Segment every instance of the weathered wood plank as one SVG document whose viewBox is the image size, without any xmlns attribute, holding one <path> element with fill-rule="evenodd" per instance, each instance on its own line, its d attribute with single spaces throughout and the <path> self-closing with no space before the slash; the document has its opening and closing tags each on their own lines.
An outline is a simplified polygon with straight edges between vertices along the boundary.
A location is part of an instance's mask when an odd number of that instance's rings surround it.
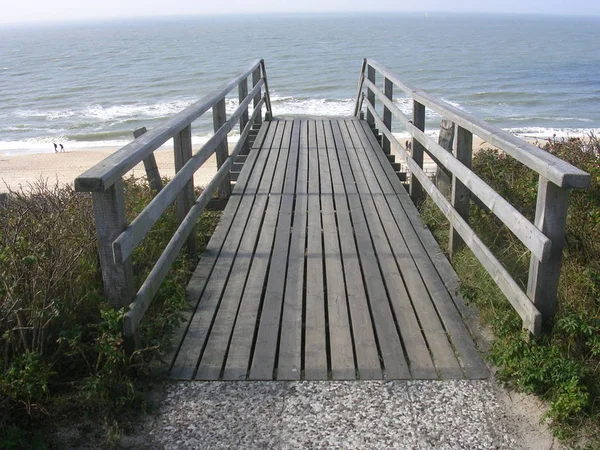
<svg viewBox="0 0 600 450">
<path fill-rule="evenodd" d="M 339 155 L 342 174 L 350 206 L 350 212 L 354 229 L 371 310 L 385 372 L 386 379 L 410 379 L 410 372 L 403 353 L 401 341 L 397 331 L 392 312 L 388 300 L 388 293 L 386 289 L 386 272 L 381 270 L 373 242 L 382 239 L 380 228 L 376 227 L 376 221 L 370 221 L 370 214 L 378 214 L 371 208 L 363 209 L 364 203 L 367 199 L 360 195 L 356 185 L 364 182 L 359 171 L 354 170 L 350 162 L 351 154 L 354 150 L 354 144 L 350 136 L 345 122 L 340 122 L 340 130 L 344 143 L 345 151 Z"/>
<path fill-rule="evenodd" d="M 247 286 L 244 295 L 251 299 L 259 299 L 262 293 L 262 303 L 255 345 L 248 378 L 269 380 L 273 379 L 276 351 L 279 333 L 279 327 L 283 288 L 283 279 L 285 278 L 286 256 L 284 249 L 288 247 L 289 237 L 289 227 L 287 235 L 283 232 L 276 236 L 276 230 L 278 226 L 278 219 L 285 176 L 287 172 L 288 159 L 290 155 L 289 149 L 293 123 L 287 121 L 281 121 L 280 127 L 284 127 L 278 151 L 278 161 L 270 189 L 263 194 L 268 200 L 268 204 L 261 230 L 259 243 L 256 249 L 249 281 L 253 282 L 256 286 Z M 271 152 L 277 150 L 272 148 Z"/>
<path fill-rule="evenodd" d="M 241 172 L 237 183 L 227 204 L 222 214 L 221 219 L 214 232 L 186 288 L 186 296 L 189 307 L 184 313 L 184 320 L 182 324 L 175 332 L 169 352 L 165 358 L 169 363 L 168 371 L 170 371 L 176 358 L 200 299 L 221 249 L 232 222 L 232 218 L 237 211 L 242 195 L 258 156 L 258 151 L 252 151 L 248 156 L 245 167 Z M 259 147 L 265 138 L 268 127 L 263 127 L 257 136 L 253 149 Z"/>
<path fill-rule="evenodd" d="M 401 207 L 395 193 L 387 183 L 381 184 L 386 175 L 382 166 L 383 162 L 374 159 L 374 152 L 380 150 L 379 145 L 376 149 L 371 146 L 370 138 L 360 124 L 355 121 L 347 124 L 353 139 L 360 141 L 361 145 L 355 145 L 357 152 L 355 163 L 357 169 L 362 168 L 366 182 L 360 185 L 364 190 L 365 202 L 369 203 L 368 198 L 376 199 L 373 209 L 379 214 L 383 228 L 389 241 L 389 248 L 384 241 L 377 250 L 381 266 L 386 268 L 385 276 L 390 298 L 414 377 L 420 379 L 437 379 L 436 366 L 441 378 L 462 378 L 463 374 L 438 316 L 427 288 L 432 280 L 422 276 L 411 255 L 411 247 L 421 243 L 405 238 L 402 232 L 411 225 L 405 220 L 398 222 L 393 212 Z M 429 355 L 430 350 L 434 360 Z"/>
<path fill-rule="evenodd" d="M 251 199 L 253 203 L 246 224 L 242 223 L 243 232 L 231 272 L 227 281 L 212 328 L 195 377 L 200 380 L 215 380 L 219 379 L 222 367 L 225 363 L 225 358 L 246 281 L 261 228 L 261 224 L 266 207 L 268 196 L 274 176 L 279 168 L 279 163 L 277 159 L 284 131 L 282 126 L 278 126 L 271 147 L 271 152 L 275 153 L 275 157 L 271 154 L 255 196 Z M 275 164 L 270 163 L 275 159 Z"/>
<path fill-rule="evenodd" d="M 254 357 L 263 361 L 266 366 L 262 368 L 265 379 L 272 379 L 274 366 L 282 297 L 283 297 L 283 283 L 274 278 L 281 277 L 285 280 L 285 272 L 290 230 L 291 212 L 293 201 L 298 138 L 299 134 L 299 124 L 288 122 L 282 141 L 276 179 L 271 190 L 268 209 L 265 216 L 265 226 L 270 229 L 279 200 L 275 201 L 281 191 L 279 173 L 285 173 L 279 218 L 277 222 L 275 241 L 269 241 L 268 230 L 263 226 L 256 254 L 266 262 L 269 262 L 263 255 L 270 252 L 269 245 L 273 244 L 273 253 L 271 257 L 269 278 L 263 301 L 260 327 L 273 326 L 276 337 L 259 343 L 264 337 L 264 332 L 256 342 Z M 223 377 L 224 381 L 246 379 L 249 369 L 252 346 L 256 329 L 258 325 L 257 320 L 260 307 L 260 282 L 264 283 L 265 263 L 253 264 L 248 283 L 238 314 Z M 287 170 L 284 164 L 287 158 Z"/>
<path fill-rule="evenodd" d="M 417 210 L 410 201 L 405 189 L 399 182 L 393 171 L 385 163 L 385 156 L 378 149 L 376 141 L 369 137 L 373 152 L 366 153 L 374 167 L 379 162 L 385 176 L 377 177 L 384 192 L 390 189 L 397 195 L 398 202 L 387 197 L 393 213 L 407 243 L 411 243 L 410 252 L 420 272 L 430 280 L 434 280 L 428 287 L 432 296 L 439 291 L 444 301 L 443 307 L 436 306 L 440 314 L 450 315 L 452 321 L 445 326 L 448 331 L 467 379 L 486 378 L 489 374 L 485 365 L 480 357 L 468 332 L 463 326 L 461 318 L 454 313 L 452 301 L 456 303 L 456 299 L 447 297 L 443 290 L 445 287 L 448 294 L 457 289 L 455 273 L 429 231 L 423 223 Z M 366 123 L 361 124 L 366 133 Z M 453 283 L 448 287 L 446 283 Z M 418 245 L 419 241 L 423 248 Z"/>
<path fill-rule="evenodd" d="M 412 123 L 414 127 L 422 131 L 425 129 L 425 106 L 416 101 L 413 101 L 413 112 Z M 414 204 L 418 205 L 423 201 L 424 197 L 423 190 L 417 178 L 411 175 L 410 182 L 410 195 Z M 424 148 L 420 141 L 413 136 L 412 141 L 412 147 L 411 156 L 417 166 L 421 168 L 423 167 L 423 152 Z"/>
<path fill-rule="evenodd" d="M 325 297 L 323 263 L 322 232 L 319 177 L 319 167 L 316 131 L 316 122 L 311 119 L 308 123 L 308 212 L 307 225 L 306 302 L 304 365 L 306 379 L 315 380 L 323 380 L 328 378 L 328 370 L 326 346 L 325 313 Z"/>
<path fill-rule="evenodd" d="M 374 85 L 376 81 L 376 72 L 374 68 L 367 64 L 367 77 L 369 81 Z M 374 107 L 375 105 L 375 94 L 373 90 L 369 87 L 367 87 L 367 102 Z M 367 111 L 366 120 L 369 125 L 373 125 L 374 121 L 372 113 L 368 109 Z"/>
<path fill-rule="evenodd" d="M 296 380 L 301 378 L 302 362 L 302 332 L 304 289 L 306 240 L 308 172 L 308 135 L 307 120 L 294 120 L 294 127 L 299 127 L 297 174 L 295 192 L 295 203 L 292 226 L 285 291 L 282 314 L 277 373 L 277 378 L 283 380 Z"/>
<path fill-rule="evenodd" d="M 347 290 L 348 304 L 355 350 L 358 375 L 359 379 L 381 379 L 383 375 L 380 362 L 375 333 L 370 314 L 361 266 L 355 240 L 346 191 L 339 160 L 339 155 L 345 152 L 344 142 L 342 138 L 338 121 L 331 121 L 326 128 L 326 138 L 328 143 L 332 143 L 331 148 L 328 144 L 328 157 L 332 180 L 339 233 L 344 275 Z"/>
<path fill-rule="evenodd" d="M 243 232 L 243 225 L 250 211 L 254 194 L 258 188 L 263 171 L 270 162 L 267 160 L 268 152 L 258 152 L 257 160 L 243 193 L 240 204 L 234 216 L 228 233 L 223 238 L 224 242 L 207 284 L 204 288 L 202 296 L 171 371 L 171 377 L 181 379 L 191 379 L 194 375 L 200 357 L 204 349 L 205 343 L 226 282 Z M 275 135 L 276 123 L 268 127 L 264 145 L 270 146 Z"/>
<path fill-rule="evenodd" d="M 335 380 L 350 380 L 356 378 L 356 372 L 348 312 L 347 299 L 338 231 L 336 220 L 334 204 L 332 181 L 328 158 L 328 151 L 335 151 L 335 146 L 331 133 L 329 133 L 330 140 L 326 142 L 325 123 L 330 124 L 319 119 L 316 123 L 317 145 L 319 164 L 321 210 L 323 233 L 323 245 L 326 285 L 326 309 L 328 321 L 330 362 L 331 368 L 331 378 Z"/>
</svg>

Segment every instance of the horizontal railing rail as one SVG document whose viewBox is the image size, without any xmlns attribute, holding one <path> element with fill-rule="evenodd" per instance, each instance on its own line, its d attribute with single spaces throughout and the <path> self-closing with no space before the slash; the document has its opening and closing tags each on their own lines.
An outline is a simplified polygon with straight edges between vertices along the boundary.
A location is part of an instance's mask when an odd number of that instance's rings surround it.
<svg viewBox="0 0 600 450">
<path fill-rule="evenodd" d="M 129 348 L 133 350 L 139 344 L 137 331 L 141 320 L 183 246 L 187 243 L 188 253 L 196 255 L 195 224 L 215 193 L 225 200 L 231 192 L 230 170 L 237 156 L 248 151 L 250 134 L 262 121 L 262 108 L 266 108 L 265 119 L 272 118 L 271 106 L 264 61 L 258 59 L 246 69 L 206 96 L 151 131 L 136 130 L 136 139 L 84 173 L 75 180 L 75 190 L 92 193 L 105 298 L 116 308 L 127 307 L 123 322 L 123 332 Z M 165 211 L 176 200 L 180 225 L 138 291 L 134 293 L 131 258 L 133 252 Z M 149 181 L 156 186 L 156 195 L 131 223 L 126 221 L 122 178 L 125 174 L 142 161 L 147 169 Z M 160 182 L 153 152 L 169 140 L 173 139 L 176 175 L 164 186 Z M 193 154 L 191 138 L 191 125 L 211 108 L 215 134 Z M 217 173 L 196 199 L 193 184 L 194 174 L 215 153 L 217 161 Z M 239 106 L 227 119 L 225 108 L 225 97 L 238 87 Z M 227 143 L 227 135 L 239 123 L 240 137 L 230 155 Z M 248 90 L 248 78 L 252 76 L 252 88 Z M 249 105 L 253 103 L 253 112 L 249 116 Z"/>
<path fill-rule="evenodd" d="M 444 214 L 450 223 L 449 253 L 451 257 L 464 243 L 469 247 L 491 276 L 523 320 L 523 326 L 536 336 L 542 330 L 542 321 L 554 316 L 568 204 L 568 190 L 572 188 L 586 188 L 590 182 L 589 175 L 555 156 L 436 98 L 421 90 L 410 87 L 385 67 L 372 60 L 365 59 L 362 64 L 354 115 L 359 116 L 366 105 L 367 122 L 382 133 L 384 145 L 395 151 L 404 159 L 411 174 L 409 192 L 415 204 L 423 200 L 423 191 L 428 194 Z M 531 222 L 471 170 L 473 135 L 477 135 L 522 163 L 539 174 L 539 183 L 535 223 Z M 531 252 L 528 286 L 526 294 L 468 224 L 469 200 L 475 198 L 497 216 Z M 456 131 L 455 155 L 448 151 L 425 133 L 425 110 L 426 106 L 454 124 Z M 450 200 L 436 187 L 423 170 L 423 151 L 452 176 L 452 192 Z M 393 101 L 394 86 L 398 88 L 413 100 L 413 116 L 410 120 Z M 407 150 L 392 133 L 392 117 L 399 121 L 412 138 L 411 152 Z M 377 86 L 376 73 L 383 77 L 383 90 Z M 376 100 L 383 106 L 383 118 L 376 110 Z"/>
</svg>

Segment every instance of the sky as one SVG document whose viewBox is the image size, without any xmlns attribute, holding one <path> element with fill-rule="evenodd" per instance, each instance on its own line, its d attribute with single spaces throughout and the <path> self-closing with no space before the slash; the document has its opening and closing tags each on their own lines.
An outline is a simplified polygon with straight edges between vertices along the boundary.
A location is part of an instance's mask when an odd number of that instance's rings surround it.
<svg viewBox="0 0 600 450">
<path fill-rule="evenodd" d="M 96 19 L 183 15 L 222 14 L 238 13 L 244 14 L 274 12 L 288 13 L 297 12 L 347 12 L 360 11 L 383 12 L 434 12 L 511 13 L 538 13 L 564 15 L 600 16 L 600 2 L 596 0 L 456 0 L 449 2 L 445 0 L 371 0 L 367 2 L 363 0 L 302 0 L 294 2 L 287 0 L 228 0 L 224 1 L 208 0 L 23 0 L 9 0 L 1 7 L 0 24 L 32 22 L 78 21 Z"/>
</svg>

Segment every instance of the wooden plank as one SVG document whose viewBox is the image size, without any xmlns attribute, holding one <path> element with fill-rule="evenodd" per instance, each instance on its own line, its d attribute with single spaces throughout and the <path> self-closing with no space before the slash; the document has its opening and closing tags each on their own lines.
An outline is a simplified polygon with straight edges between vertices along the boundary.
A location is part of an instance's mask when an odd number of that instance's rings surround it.
<svg viewBox="0 0 600 450">
<path fill-rule="evenodd" d="M 557 298 L 557 293 L 560 271 L 562 263 L 562 251 L 565 239 L 569 192 L 566 188 L 561 188 L 540 176 L 538 185 L 535 224 L 552 242 L 551 252 L 548 261 L 540 262 L 533 254 L 531 258 L 527 291 L 528 296 L 533 302 L 542 315 L 544 321 L 548 321 L 555 315 Z"/>
<path fill-rule="evenodd" d="M 558 186 L 572 188 L 585 188 L 589 186 L 590 180 L 589 174 L 537 147 L 497 127 L 478 119 L 463 111 L 441 100 L 435 98 L 426 92 L 403 83 L 396 75 L 374 60 L 369 59 L 367 63 L 409 95 L 416 101 L 432 109 L 441 115 L 474 134 L 482 138 L 493 146 L 503 150 L 522 163 Z"/>
<path fill-rule="evenodd" d="M 178 353 L 196 309 L 202 293 L 203 292 L 233 221 L 232 219 L 238 209 L 242 195 L 257 160 L 258 152 L 256 148 L 260 146 L 266 137 L 268 126 L 264 126 L 256 138 L 254 149 L 247 158 L 246 164 L 239 177 L 239 181 L 234 188 L 232 195 L 226 206 L 206 248 L 201 257 L 200 262 L 196 268 L 186 288 L 186 296 L 189 307 L 184 313 L 184 323 L 177 329 L 172 341 L 173 343 L 165 360 L 170 362 L 168 370 L 170 371 Z"/>
<path fill-rule="evenodd" d="M 295 203 L 292 226 L 285 291 L 281 323 L 281 329 L 277 369 L 277 378 L 283 380 L 296 380 L 301 378 L 302 362 L 302 333 L 305 263 L 306 242 L 308 171 L 308 135 L 307 120 L 294 120 L 294 127 L 300 126 L 299 143 L 293 145 L 298 145 L 298 156 L 295 195 Z"/>
<path fill-rule="evenodd" d="M 319 162 L 321 212 L 323 232 L 323 245 L 326 285 L 326 300 L 327 326 L 329 333 L 329 347 L 331 378 L 335 380 L 352 380 L 356 378 L 353 347 L 348 312 L 347 299 L 339 240 L 338 229 L 336 222 L 333 193 L 332 181 L 328 158 L 328 151 L 335 151 L 335 145 L 330 131 L 330 141 L 326 141 L 324 121 L 320 120 L 316 122 L 317 146 Z M 330 127 L 328 120 L 326 124 Z"/>
<path fill-rule="evenodd" d="M 257 257 L 265 260 L 259 264 L 253 264 L 248 282 L 238 315 L 223 376 L 223 380 L 238 380 L 245 379 L 249 370 L 250 360 L 260 307 L 260 296 L 264 279 L 265 264 L 268 260 L 264 255 L 270 251 L 267 233 L 261 232 L 261 240 L 256 251 Z M 282 141 L 280 160 L 283 164 L 285 158 L 288 158 L 287 167 L 278 166 L 277 171 L 286 172 L 279 216 L 277 225 L 271 265 L 271 272 L 277 271 L 273 266 L 282 267 L 284 272 L 282 276 L 285 280 L 285 273 L 286 261 L 281 259 L 285 252 L 286 256 L 289 243 L 289 225 L 286 225 L 287 215 L 291 221 L 291 210 L 293 202 L 299 123 L 288 122 L 286 126 L 286 132 Z M 273 281 L 270 273 L 268 283 L 271 283 L 271 290 L 267 285 L 260 320 L 274 321 L 266 316 L 277 317 L 277 323 L 273 324 L 276 334 L 279 330 L 279 314 L 269 309 L 272 307 L 282 309 L 275 301 L 275 305 L 265 306 L 271 303 L 272 294 L 279 289 L 273 287 Z M 256 343 L 255 356 L 257 351 L 267 356 L 260 358 L 269 363 L 269 367 L 264 369 L 266 379 L 272 379 L 273 373 L 277 339 L 271 348 L 266 348 L 268 344 L 273 344 L 272 339 L 263 344 Z M 275 204 L 270 202 L 265 218 L 267 225 L 273 221 L 273 215 L 276 209 Z M 274 190 L 279 191 L 279 179 L 275 182 Z M 280 302 L 283 293 L 278 295 Z M 291 133 L 292 144 L 289 143 Z M 279 195 L 273 192 L 273 196 Z"/>
<path fill-rule="evenodd" d="M 379 180 L 386 177 L 381 164 L 371 164 L 369 157 L 374 151 L 365 132 L 358 122 L 346 122 L 351 136 L 355 141 L 356 154 L 354 156 L 355 171 L 362 169 L 366 181 L 358 186 L 364 190 L 365 197 L 369 194 L 376 202 L 365 201 L 372 211 L 368 216 L 374 218 L 379 214 L 382 226 L 389 243 L 388 247 L 384 241 L 378 246 L 377 251 L 381 265 L 386 268 L 385 278 L 398 326 L 410 364 L 413 377 L 419 379 L 437 379 L 436 366 L 441 378 L 462 378 L 463 374 L 432 302 L 426 285 L 431 280 L 422 278 L 420 272 L 411 256 L 409 246 L 416 244 L 404 237 L 401 230 L 410 225 L 405 222 L 397 223 L 392 211 L 394 207 L 401 208 L 394 191 L 387 185 L 382 187 Z"/>
<path fill-rule="evenodd" d="M 231 219 L 232 223 L 226 236 L 222 236 L 224 241 L 219 254 L 203 292 L 202 296 L 171 371 L 171 378 L 189 379 L 193 377 L 213 321 L 214 314 L 217 308 L 239 244 L 246 220 L 252 205 L 253 196 L 258 188 L 263 171 L 270 162 L 267 158 L 269 152 L 258 152 L 257 161 L 251 173 L 239 206 L 235 214 Z M 276 128 L 276 123 L 269 127 L 263 146 L 270 146 L 273 140 Z"/>
<path fill-rule="evenodd" d="M 325 297 L 323 263 L 322 232 L 319 177 L 319 167 L 316 130 L 316 121 L 308 120 L 308 201 L 306 267 L 306 299 L 304 361 L 305 379 L 310 380 L 325 380 L 328 376 L 328 370 L 326 345 L 325 312 Z"/>
<path fill-rule="evenodd" d="M 383 378 L 375 334 L 371 317 L 357 250 L 347 197 L 339 161 L 338 155 L 344 151 L 344 144 L 337 121 L 330 121 L 325 128 L 327 144 L 329 164 L 333 188 L 343 267 L 352 334 L 355 350 L 357 370 L 359 379 L 379 379 Z"/>
<path fill-rule="evenodd" d="M 344 150 L 339 155 L 341 171 L 348 196 L 351 217 L 355 232 L 355 236 L 370 305 L 370 309 L 375 328 L 385 372 L 386 379 L 410 379 L 410 372 L 402 350 L 402 344 L 395 325 L 393 315 L 388 300 L 388 293 L 386 289 L 385 271 L 382 272 L 372 241 L 381 239 L 379 228 L 370 228 L 369 213 L 373 211 L 363 209 L 363 201 L 367 200 L 357 191 L 357 184 L 361 182 L 360 173 L 352 169 L 350 162 L 350 153 L 354 150 L 352 141 L 345 123 L 340 121 L 340 130 L 344 144 Z"/>
<path fill-rule="evenodd" d="M 443 118 L 440 123 L 440 130 L 438 138 L 438 144 L 448 152 L 452 152 L 453 147 L 455 126 L 453 122 Z M 436 163 L 436 185 L 442 194 L 446 196 L 449 196 L 451 192 L 451 181 L 452 183 L 451 175 L 444 166 Z"/>
<path fill-rule="evenodd" d="M 388 198 L 390 205 L 394 205 L 392 211 L 397 222 L 404 235 L 407 242 L 413 244 L 408 247 L 418 269 L 424 278 L 428 280 L 427 287 L 446 330 L 449 335 L 467 379 L 484 378 L 488 377 L 488 372 L 455 306 L 450 294 L 432 261 L 430 254 L 441 253 L 429 231 L 422 223 L 418 211 L 410 201 L 404 188 L 399 182 L 393 171 L 384 162 L 385 156 L 377 147 L 374 141 L 369 137 L 373 153 L 367 153 L 372 165 L 379 163 L 385 173 L 379 180 L 384 191 L 390 189 L 396 193 L 398 201 Z M 453 270 L 444 257 L 446 274 Z M 366 124 L 360 123 L 366 133 Z"/>
<path fill-rule="evenodd" d="M 81 192 L 104 191 L 155 150 L 186 127 L 212 107 L 217 101 L 225 96 L 260 65 L 260 59 L 252 63 L 249 67 L 209 94 L 168 120 L 164 124 L 153 129 L 140 138 L 133 141 L 89 169 L 75 180 L 75 189 Z M 240 115 L 242 108 L 238 108 Z"/>
<path fill-rule="evenodd" d="M 277 128 L 271 148 L 271 154 L 255 197 L 248 200 L 253 202 L 232 269 L 229 277 L 201 360 L 196 373 L 195 379 L 204 380 L 217 380 L 225 363 L 225 357 L 234 325 L 253 255 L 258 239 L 272 181 L 279 168 L 278 156 L 284 131 L 281 123 Z M 270 163 L 275 160 L 275 164 Z"/>
<path fill-rule="evenodd" d="M 279 160 L 273 178 L 273 183 L 270 190 L 265 193 L 269 201 L 260 233 L 261 240 L 258 245 L 252 267 L 251 279 L 262 282 L 248 290 L 249 298 L 262 297 L 257 293 L 264 291 L 254 350 L 250 367 L 249 378 L 255 380 L 272 380 L 275 367 L 275 360 L 279 335 L 279 329 L 287 259 L 287 249 L 289 245 L 289 225 L 285 225 L 286 215 L 279 216 L 281 201 L 285 178 L 289 174 L 288 165 L 290 142 L 293 124 L 291 121 L 280 121 L 285 127 L 280 148 Z"/>
<path fill-rule="evenodd" d="M 149 184 L 152 190 L 159 192 L 163 186 L 156 160 L 154 153 L 150 153 L 143 161 L 144 165 Z M 146 127 L 142 127 L 133 131 L 134 138 L 137 138 L 147 132 Z"/>
</svg>

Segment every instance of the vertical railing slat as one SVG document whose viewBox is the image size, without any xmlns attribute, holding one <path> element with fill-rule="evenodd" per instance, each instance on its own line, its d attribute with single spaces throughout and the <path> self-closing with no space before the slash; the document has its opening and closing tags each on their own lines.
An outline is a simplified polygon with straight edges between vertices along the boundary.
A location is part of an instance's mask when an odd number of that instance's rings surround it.
<svg viewBox="0 0 600 450">
<path fill-rule="evenodd" d="M 540 175 L 537 198 L 535 224 L 552 242 L 549 259 L 544 263 L 540 262 L 535 256 L 531 255 L 527 294 L 542 315 L 545 324 L 555 315 L 556 309 L 558 284 L 562 260 L 562 254 L 565 238 L 569 190 L 555 185 Z"/>
<path fill-rule="evenodd" d="M 225 98 L 217 102 L 213 107 L 213 119 L 214 131 L 217 132 L 226 121 L 226 113 Z M 217 170 L 225 163 L 229 155 L 227 138 L 226 135 L 222 142 L 218 146 L 216 150 Z M 220 199 L 227 199 L 231 193 L 231 180 L 229 172 L 225 177 L 221 185 L 218 190 L 218 195 Z"/>
<path fill-rule="evenodd" d="M 392 127 L 392 114 L 390 110 L 384 105 L 383 116 L 383 121 L 387 129 L 391 131 Z M 393 101 L 393 83 L 386 76 L 384 83 L 384 93 L 387 98 Z M 386 154 L 391 154 L 391 145 L 389 140 L 384 134 L 383 138 L 382 147 Z"/>
<path fill-rule="evenodd" d="M 367 65 L 367 76 L 370 81 L 375 84 L 376 80 L 376 70 L 371 65 Z M 369 88 L 367 88 L 367 101 L 373 106 L 375 106 L 375 93 Z M 367 122 L 373 129 L 375 126 L 375 122 L 374 117 L 371 112 L 367 109 Z"/>
<path fill-rule="evenodd" d="M 468 220 L 470 203 L 470 190 L 452 173 L 452 186 L 451 201 L 454 208 L 468 224 Z M 456 158 L 471 170 L 472 162 L 473 136 L 471 132 L 459 126 L 456 126 Z M 464 245 L 464 241 L 450 224 L 449 249 L 449 254 L 451 259 L 456 251 L 457 251 Z"/>
<path fill-rule="evenodd" d="M 149 156 L 144 159 L 143 162 L 148 180 L 150 186 L 153 191 L 160 192 L 163 186 L 162 181 L 155 157 L 154 152 L 152 152 Z M 134 138 L 137 138 L 147 132 L 146 127 L 142 127 L 133 131 Z"/>
<path fill-rule="evenodd" d="M 240 82 L 238 90 L 239 92 L 239 99 L 240 105 L 248 94 L 248 81 L 246 77 L 245 79 Z M 246 107 L 240 118 L 239 125 L 240 133 L 241 135 L 245 127 L 248 122 L 249 118 L 248 108 Z M 249 155 L 249 146 L 247 138 L 242 144 L 242 148 L 239 154 L 242 155 Z"/>
<path fill-rule="evenodd" d="M 259 66 L 252 72 L 252 83 L 254 88 L 258 84 L 261 78 L 261 67 Z M 255 96 L 253 100 L 253 105 L 255 109 L 260 102 L 262 95 L 262 88 Z M 254 124 L 258 126 L 262 124 L 262 112 L 255 117 Z"/>
<path fill-rule="evenodd" d="M 413 125 L 421 131 L 425 131 L 425 106 L 415 100 L 413 103 Z M 415 205 L 419 205 L 424 200 L 424 192 L 421 185 L 415 176 L 410 176 L 410 186 L 409 190 L 412 201 Z M 412 139 L 412 157 L 416 164 L 421 168 L 423 168 L 423 157 L 424 147 L 414 136 Z"/>
<path fill-rule="evenodd" d="M 177 173 L 192 156 L 191 126 L 189 125 L 173 137 L 174 145 L 175 167 Z M 193 176 L 177 196 L 177 206 L 179 223 L 181 223 L 195 202 Z M 193 258 L 197 256 L 196 237 L 195 230 L 190 233 L 187 243 L 188 254 Z"/>
</svg>

